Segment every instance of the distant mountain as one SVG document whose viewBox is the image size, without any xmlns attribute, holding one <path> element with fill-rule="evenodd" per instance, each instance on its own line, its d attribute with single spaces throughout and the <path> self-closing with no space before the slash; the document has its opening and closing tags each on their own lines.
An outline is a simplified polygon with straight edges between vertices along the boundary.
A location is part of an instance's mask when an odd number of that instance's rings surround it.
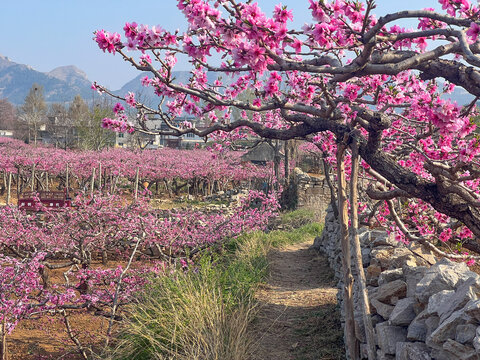
<svg viewBox="0 0 480 360">
<path fill-rule="evenodd" d="M 156 96 L 152 87 L 144 87 L 141 82 L 141 79 L 147 76 L 150 78 L 154 75 L 149 72 L 142 72 L 136 77 L 127 83 L 118 90 L 114 91 L 115 95 L 124 96 L 129 92 L 133 92 L 136 94 L 136 98 L 150 106 L 155 106 L 158 99 L 158 97 Z M 174 83 L 181 83 L 186 84 L 190 81 L 191 73 L 188 71 L 172 71 L 172 78 Z M 207 81 L 212 84 L 221 74 L 217 73 L 209 72 L 207 74 Z M 227 84 L 231 81 L 230 78 L 226 81 L 223 82 Z"/>
<path fill-rule="evenodd" d="M 0 54 L 0 99 L 5 98 L 15 105 L 21 105 L 23 102 L 34 82 L 44 87 L 44 94 L 46 101 L 50 103 L 57 102 L 71 102 L 78 93 L 87 101 L 92 97 L 91 82 L 83 71 L 72 65 L 58 67 L 47 73 L 37 71 L 27 65 L 15 63 L 8 58 Z M 135 92 L 138 100 L 142 101 L 151 106 L 156 106 L 158 99 L 151 87 L 144 87 L 141 83 L 141 79 L 146 76 L 152 77 L 152 73 L 141 72 L 138 76 L 128 82 L 118 90 L 114 91 L 115 94 L 123 96 L 129 92 Z M 455 101 L 460 105 L 464 105 L 469 103 L 473 100 L 473 96 L 469 94 L 461 87 L 456 87 L 452 94 L 446 94 L 442 98 L 450 98 Z M 172 74 L 175 83 L 188 83 L 191 75 L 189 71 L 174 71 Z M 233 82 L 232 78 L 218 73 L 210 72 L 207 75 L 208 82 L 213 83 L 220 76 L 225 84 Z"/>
<path fill-rule="evenodd" d="M 457 104 L 461 106 L 469 104 L 474 100 L 474 96 L 469 93 L 464 89 L 461 87 L 457 86 L 451 94 L 446 94 L 442 97 L 448 99 L 450 99 L 457 102 Z"/>
<path fill-rule="evenodd" d="M 6 98 L 13 104 L 18 105 L 22 104 L 34 82 L 44 87 L 44 95 L 47 102 L 68 102 L 72 101 L 75 95 L 79 94 L 83 97 L 88 99 L 91 95 L 91 83 L 84 72 L 74 66 L 66 66 L 57 68 L 48 73 L 39 72 L 27 65 L 16 63 L 4 56 L 0 55 L 0 98 Z"/>
<path fill-rule="evenodd" d="M 51 71 L 46 74 L 53 77 L 66 82 L 71 85 L 91 86 L 91 82 L 88 79 L 86 73 L 72 65 L 66 66 L 58 67 Z"/>
</svg>

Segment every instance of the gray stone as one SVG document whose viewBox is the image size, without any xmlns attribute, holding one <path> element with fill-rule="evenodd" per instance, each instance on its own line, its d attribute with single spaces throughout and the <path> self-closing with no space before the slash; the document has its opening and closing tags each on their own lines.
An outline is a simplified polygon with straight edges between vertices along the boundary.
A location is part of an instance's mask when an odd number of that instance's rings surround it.
<svg viewBox="0 0 480 360">
<path fill-rule="evenodd" d="M 381 267 L 377 265 L 371 264 L 365 269 L 367 285 L 374 286 L 378 286 L 378 280 L 379 276 L 382 271 Z"/>
<path fill-rule="evenodd" d="M 475 349 L 479 352 L 480 352 L 480 327 L 477 327 L 476 331 L 476 335 L 473 340 L 472 343 Z"/>
<path fill-rule="evenodd" d="M 406 326 L 410 324 L 416 315 L 414 309 L 414 303 L 417 301 L 413 298 L 405 298 L 399 300 L 395 306 L 391 314 L 390 315 L 389 320 L 392 325 L 397 325 Z"/>
<path fill-rule="evenodd" d="M 383 319 L 388 320 L 392 312 L 393 312 L 394 306 L 386 304 L 383 303 L 374 298 L 372 299 L 371 300 L 371 304 L 372 306 L 376 311 L 378 315 L 382 316 Z"/>
<path fill-rule="evenodd" d="M 395 354 L 396 348 L 397 343 L 406 341 L 407 330 L 405 327 L 393 326 L 389 325 L 386 323 L 381 323 L 376 326 L 376 330 L 378 345 L 382 351 L 386 354 Z"/>
<path fill-rule="evenodd" d="M 469 270 L 464 263 L 456 263 L 444 258 L 427 270 L 424 276 L 417 285 L 415 292 L 415 295 L 420 302 L 427 303 L 428 299 L 434 294 L 444 290 L 453 290 L 458 282 L 462 279 L 465 280 L 465 273 Z"/>
<path fill-rule="evenodd" d="M 424 276 L 427 270 L 427 267 L 423 266 L 415 267 L 410 266 L 406 266 L 404 267 L 403 268 L 403 272 L 405 276 L 405 280 L 407 284 L 407 297 L 413 297 L 415 294 L 416 287 L 418 283 Z"/>
<path fill-rule="evenodd" d="M 460 343 L 463 344 L 467 343 L 472 341 L 476 335 L 476 326 L 472 324 L 462 324 L 457 326 L 456 331 L 455 340 Z"/>
<path fill-rule="evenodd" d="M 393 236 L 389 236 L 384 230 L 368 230 L 360 234 L 359 238 L 362 245 L 374 247 L 386 245 L 394 246 L 399 243 L 394 240 Z"/>
<path fill-rule="evenodd" d="M 393 355 L 387 354 L 380 349 L 378 349 L 377 352 L 377 360 L 395 360 L 395 356 Z"/>
<path fill-rule="evenodd" d="M 383 231 L 376 231 L 374 230 L 373 240 L 371 241 L 371 245 L 372 247 L 376 247 L 386 245 L 394 247 L 403 246 L 403 244 L 396 240 L 395 241 L 395 237 L 393 233 L 388 234 L 387 232 Z"/>
<path fill-rule="evenodd" d="M 439 360 L 458 360 L 456 359 L 452 359 L 452 357 L 451 353 L 447 352 L 442 349 L 438 349 L 435 348 L 431 350 L 431 355 L 432 359 Z"/>
<path fill-rule="evenodd" d="M 448 318 L 438 326 L 436 330 L 427 338 L 427 344 L 429 347 L 432 342 L 436 344 L 440 344 L 444 342 L 448 339 L 452 339 L 455 338 L 455 334 L 457 326 L 462 324 L 466 322 L 467 318 L 463 310 L 460 310 L 455 312 Z"/>
<path fill-rule="evenodd" d="M 429 298 L 428 305 L 426 309 L 429 315 L 436 315 L 440 316 L 439 312 L 442 313 L 442 309 L 444 309 L 449 306 L 450 298 L 454 295 L 455 291 L 453 290 L 443 290 L 434 294 Z"/>
<path fill-rule="evenodd" d="M 422 265 L 426 264 L 426 262 L 415 256 L 413 254 L 408 248 L 404 247 L 400 247 L 394 249 L 390 262 L 389 269 L 394 269 L 401 268 L 405 266 L 413 266 Z"/>
<path fill-rule="evenodd" d="M 384 284 L 385 283 L 391 282 L 397 280 L 404 280 L 403 271 L 403 269 L 399 268 L 400 269 L 386 270 L 379 274 L 378 283 L 379 286 Z"/>
<path fill-rule="evenodd" d="M 395 303 L 398 299 L 406 297 L 406 283 L 401 280 L 396 280 L 391 282 L 384 284 L 378 288 L 378 292 L 375 294 L 375 298 L 379 301 L 384 303 L 391 304 Z"/>
<path fill-rule="evenodd" d="M 472 277 L 467 280 L 463 282 L 460 286 L 457 286 L 456 290 L 453 296 L 449 297 L 449 302 L 444 304 L 446 305 L 439 310 L 438 314 L 440 317 L 440 322 L 442 322 L 453 313 L 453 312 L 462 308 L 470 301 L 473 301 L 478 299 L 476 292 L 479 290 L 479 286 L 475 277 Z"/>
<path fill-rule="evenodd" d="M 439 323 L 439 317 L 437 316 L 430 316 L 425 320 L 425 324 L 427 329 L 427 333 L 426 335 L 427 339 L 438 327 Z"/>
<path fill-rule="evenodd" d="M 361 249 L 362 259 L 362 263 L 363 267 L 365 267 L 369 266 L 371 259 L 371 250 L 368 248 L 363 248 Z"/>
<path fill-rule="evenodd" d="M 480 300 L 471 300 L 465 305 L 464 310 L 466 314 L 480 322 Z"/>
<path fill-rule="evenodd" d="M 461 344 L 451 339 L 447 339 L 443 345 L 443 349 L 447 352 L 451 354 L 451 359 L 471 360 L 476 359 L 476 350 L 472 347 Z"/>
<path fill-rule="evenodd" d="M 394 252 L 394 248 L 390 246 L 379 246 L 374 248 L 373 248 L 370 255 L 371 257 L 371 265 L 375 265 L 379 266 L 382 270 L 385 270 L 389 268 L 392 260 L 392 256 Z"/>
<path fill-rule="evenodd" d="M 426 311 L 424 311 L 416 316 L 414 320 L 412 321 L 408 327 L 407 338 L 408 340 L 413 341 L 420 341 L 425 342 L 427 332 L 426 319 L 425 314 L 426 316 Z"/>
<path fill-rule="evenodd" d="M 385 321 L 385 319 L 381 316 L 377 314 L 373 314 L 371 317 L 372 321 L 372 325 L 374 328 L 377 324 Z"/>
<path fill-rule="evenodd" d="M 432 359 L 429 353 L 429 349 L 424 343 L 420 342 L 414 342 L 416 343 L 408 342 L 400 342 L 396 344 L 396 355 L 395 360 L 430 360 Z"/>
<path fill-rule="evenodd" d="M 411 243 L 408 247 L 413 253 L 421 259 L 419 262 L 420 263 L 426 262 L 425 263 L 421 265 L 433 265 L 437 263 L 437 258 L 432 250 L 421 244 L 415 243 Z"/>
</svg>

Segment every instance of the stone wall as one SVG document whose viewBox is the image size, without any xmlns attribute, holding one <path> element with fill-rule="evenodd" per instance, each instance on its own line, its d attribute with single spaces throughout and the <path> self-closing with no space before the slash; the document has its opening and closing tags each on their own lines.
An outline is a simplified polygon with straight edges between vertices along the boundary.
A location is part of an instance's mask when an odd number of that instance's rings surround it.
<svg viewBox="0 0 480 360">
<path fill-rule="evenodd" d="M 447 259 L 437 259 L 428 251 L 419 246 L 410 247 L 397 242 L 383 230 L 360 229 L 364 271 L 366 275 L 376 341 L 378 360 L 401 360 L 436 360 L 480 359 L 480 276 L 469 270 L 465 264 L 453 262 Z M 339 227 L 334 218 L 333 213 L 329 207 L 325 221 L 325 229 L 321 236 L 315 239 L 314 247 L 327 255 L 330 265 L 335 271 L 335 276 L 339 279 L 338 288 L 342 289 L 342 281 Z M 356 336 L 360 340 L 362 356 L 366 359 L 366 347 L 359 299 L 355 297 L 355 320 Z M 338 294 L 341 305 L 343 292 L 339 290 Z"/>
<path fill-rule="evenodd" d="M 326 182 L 324 176 L 313 177 L 303 172 L 298 168 L 294 168 L 294 185 L 296 188 L 296 198 L 297 208 L 304 208 L 313 210 L 320 220 L 326 217 L 326 210 L 330 202 L 330 191 Z"/>
</svg>

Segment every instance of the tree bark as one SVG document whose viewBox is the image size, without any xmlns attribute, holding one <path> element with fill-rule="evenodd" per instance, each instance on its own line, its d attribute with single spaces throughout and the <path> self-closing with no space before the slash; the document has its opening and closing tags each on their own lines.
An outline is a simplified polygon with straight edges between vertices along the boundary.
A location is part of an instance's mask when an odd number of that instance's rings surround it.
<svg viewBox="0 0 480 360">
<path fill-rule="evenodd" d="M 288 187 L 289 183 L 289 168 L 290 164 L 289 163 L 290 153 L 289 144 L 289 140 L 286 140 L 284 143 L 285 148 L 284 151 L 284 167 L 285 183 L 285 187 Z"/>
<path fill-rule="evenodd" d="M 350 230 L 354 252 L 354 261 L 357 273 L 357 279 L 362 308 L 362 317 L 366 335 L 368 359 L 371 360 L 376 360 L 376 348 L 374 336 L 374 331 L 372 323 L 367 289 L 362 257 L 361 248 L 358 232 L 358 176 L 359 162 L 358 145 L 355 138 L 350 146 L 352 150 L 351 170 L 350 191 L 350 219 L 351 223 Z"/>
<path fill-rule="evenodd" d="M 355 335 L 354 318 L 353 289 L 353 285 L 354 281 L 351 270 L 351 259 L 350 244 L 348 230 L 348 214 L 346 194 L 347 194 L 345 172 L 344 156 L 346 144 L 338 144 L 337 153 L 337 171 L 338 193 L 338 206 L 341 235 L 342 263 L 344 294 L 345 328 L 345 343 L 347 352 L 349 356 L 350 360 L 359 360 L 359 343 Z"/>
<path fill-rule="evenodd" d="M 7 360 L 7 352 L 6 327 L 6 320 L 4 319 L 3 318 L 1 330 L 2 341 L 0 349 L 0 354 L 1 360 Z"/>
</svg>

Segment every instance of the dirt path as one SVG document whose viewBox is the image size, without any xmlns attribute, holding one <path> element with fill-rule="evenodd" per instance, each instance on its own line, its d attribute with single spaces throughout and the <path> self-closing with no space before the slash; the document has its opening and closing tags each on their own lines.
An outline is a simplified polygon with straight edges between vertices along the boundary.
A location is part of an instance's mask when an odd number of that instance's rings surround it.
<svg viewBox="0 0 480 360">
<path fill-rule="evenodd" d="M 256 296 L 260 303 L 259 316 L 255 322 L 253 331 L 256 341 L 256 350 L 252 360 L 311 360 L 343 359 L 343 336 L 339 321 L 339 312 L 337 308 L 335 281 L 326 259 L 313 250 L 309 250 L 310 242 L 292 245 L 280 250 L 275 250 L 269 255 L 271 275 L 267 283 L 259 289 Z"/>
</svg>

